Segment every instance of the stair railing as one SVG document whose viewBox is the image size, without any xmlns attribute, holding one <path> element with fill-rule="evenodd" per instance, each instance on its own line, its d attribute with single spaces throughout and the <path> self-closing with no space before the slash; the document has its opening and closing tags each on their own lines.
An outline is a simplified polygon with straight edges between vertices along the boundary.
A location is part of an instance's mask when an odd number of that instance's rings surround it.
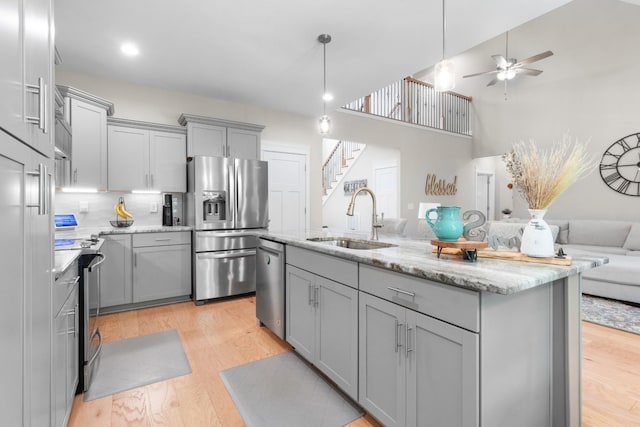
<svg viewBox="0 0 640 427">
<path fill-rule="evenodd" d="M 355 156 L 355 152 L 360 150 L 363 145 L 358 143 L 349 141 L 338 141 L 338 142 L 322 165 L 322 187 L 323 195 L 327 195 L 334 183 L 339 181 L 338 176 L 342 174 L 344 169 L 347 168 L 349 160 L 352 160 Z"/>
<path fill-rule="evenodd" d="M 470 105 L 473 98 L 453 92 L 437 92 L 431 84 L 409 77 L 408 77 L 354 101 L 342 107 L 342 108 L 428 127 L 465 135 L 471 135 L 470 120 Z"/>
</svg>

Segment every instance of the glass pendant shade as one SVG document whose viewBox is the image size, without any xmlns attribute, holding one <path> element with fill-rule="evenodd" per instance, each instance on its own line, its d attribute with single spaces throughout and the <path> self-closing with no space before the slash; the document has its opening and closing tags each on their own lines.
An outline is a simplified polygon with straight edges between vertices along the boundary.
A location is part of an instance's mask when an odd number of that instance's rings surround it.
<svg viewBox="0 0 640 427">
<path fill-rule="evenodd" d="M 443 60 L 438 63 L 435 66 L 434 89 L 437 91 L 447 91 L 451 90 L 455 88 L 455 74 L 454 67 L 452 61 L 448 60 Z"/>
<path fill-rule="evenodd" d="M 319 118 L 319 133 L 322 135 L 326 135 L 330 133 L 331 127 L 331 121 L 328 115 L 325 114 Z"/>
</svg>

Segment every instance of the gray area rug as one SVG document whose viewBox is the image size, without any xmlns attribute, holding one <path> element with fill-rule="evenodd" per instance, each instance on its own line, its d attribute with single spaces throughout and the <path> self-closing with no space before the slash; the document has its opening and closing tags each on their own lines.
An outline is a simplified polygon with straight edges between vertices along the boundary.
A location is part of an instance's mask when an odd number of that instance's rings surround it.
<svg viewBox="0 0 640 427">
<path fill-rule="evenodd" d="M 103 344 L 99 362 L 88 391 L 84 395 L 84 402 L 179 376 L 191 373 L 191 368 L 184 351 L 180 337 L 176 330 L 169 330 L 161 332 Z"/>
<path fill-rule="evenodd" d="M 589 322 L 637 334 L 640 334 L 640 307 L 618 301 L 582 294 L 582 319 Z"/>
<path fill-rule="evenodd" d="M 309 365 L 293 352 L 287 352 L 226 370 L 219 373 L 247 427 L 335 427 L 342 426 L 362 416 L 363 412 L 345 396 L 312 369 Z"/>
</svg>

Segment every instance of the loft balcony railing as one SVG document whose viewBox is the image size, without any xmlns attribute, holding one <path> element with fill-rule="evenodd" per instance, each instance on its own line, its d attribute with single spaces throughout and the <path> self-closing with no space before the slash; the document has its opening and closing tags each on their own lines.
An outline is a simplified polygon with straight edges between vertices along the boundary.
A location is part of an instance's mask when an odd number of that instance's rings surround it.
<svg viewBox="0 0 640 427">
<path fill-rule="evenodd" d="M 407 76 L 402 80 L 394 83 L 371 94 L 343 106 L 342 108 L 437 129 L 464 135 L 471 135 L 470 120 L 470 105 L 473 98 L 452 92 L 438 92 L 434 90 L 433 85 Z"/>
</svg>

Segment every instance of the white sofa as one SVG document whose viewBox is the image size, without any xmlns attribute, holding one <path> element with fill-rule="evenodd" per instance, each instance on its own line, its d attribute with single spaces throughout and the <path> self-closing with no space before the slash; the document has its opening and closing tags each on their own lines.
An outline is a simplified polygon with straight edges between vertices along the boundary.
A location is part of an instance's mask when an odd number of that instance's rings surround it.
<svg viewBox="0 0 640 427">
<path fill-rule="evenodd" d="M 556 235 L 555 241 L 557 248 L 562 247 L 566 254 L 573 256 L 596 254 L 605 256 L 609 258 L 609 263 L 594 269 L 587 270 L 582 277 L 582 287 L 583 293 L 640 304 L 640 222 L 600 220 L 547 220 Z M 502 226 L 493 227 L 490 223 L 488 229 L 488 234 L 499 232 Z M 506 222 L 526 223 L 524 219 L 511 219 Z"/>
</svg>

